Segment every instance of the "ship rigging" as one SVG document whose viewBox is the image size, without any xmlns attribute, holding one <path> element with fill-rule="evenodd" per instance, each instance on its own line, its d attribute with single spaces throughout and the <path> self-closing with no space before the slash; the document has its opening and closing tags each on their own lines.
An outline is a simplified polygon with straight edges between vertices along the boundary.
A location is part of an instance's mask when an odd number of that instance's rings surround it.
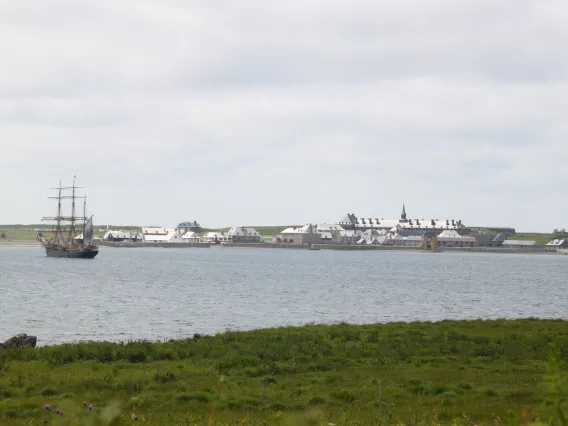
<svg viewBox="0 0 568 426">
<path fill-rule="evenodd" d="M 99 248 L 94 242 L 93 216 L 87 217 L 87 212 L 86 195 L 78 196 L 76 190 L 83 188 L 76 186 L 74 175 L 72 187 L 63 187 L 60 181 L 59 187 L 50 189 L 57 191 L 57 196 L 48 198 L 57 200 L 57 215 L 54 217 L 44 217 L 41 221 L 53 221 L 56 223 L 51 239 L 46 239 L 40 234 L 36 237 L 46 249 L 46 256 L 51 257 L 80 258 L 92 259 L 98 254 Z M 66 217 L 63 213 L 62 200 L 71 200 L 71 215 Z M 77 216 L 76 199 L 83 199 L 83 212 L 82 216 Z M 67 191 L 71 191 L 71 195 L 64 195 Z"/>
</svg>

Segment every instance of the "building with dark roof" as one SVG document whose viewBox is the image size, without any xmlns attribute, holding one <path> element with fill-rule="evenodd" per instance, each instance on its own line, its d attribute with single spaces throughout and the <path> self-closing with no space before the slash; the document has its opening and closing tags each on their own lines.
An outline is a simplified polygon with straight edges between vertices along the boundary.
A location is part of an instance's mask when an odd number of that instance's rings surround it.
<svg viewBox="0 0 568 426">
<path fill-rule="evenodd" d="M 179 231 L 187 232 L 191 231 L 196 232 L 196 233 L 201 232 L 202 229 L 200 225 L 197 221 L 185 221 L 187 222 L 182 222 L 178 224 L 177 229 Z"/>
<path fill-rule="evenodd" d="M 453 219 L 418 219 L 408 218 L 404 203 L 400 219 L 385 219 L 374 217 L 358 217 L 353 213 L 349 213 L 337 223 L 347 230 L 360 230 L 362 231 L 370 229 L 385 230 L 391 231 L 395 228 L 402 230 L 427 232 L 425 231 L 441 232 L 445 230 L 454 230 L 461 235 L 467 235 L 472 231 L 463 224 L 461 220 Z"/>
<path fill-rule="evenodd" d="M 471 237 L 475 238 L 475 246 L 480 247 L 499 247 L 507 237 L 503 234 L 487 233 L 471 233 Z"/>
<path fill-rule="evenodd" d="M 502 242 L 501 247 L 515 249 L 541 249 L 545 247 L 541 244 L 537 243 L 536 241 L 520 240 L 506 240 Z"/>
</svg>

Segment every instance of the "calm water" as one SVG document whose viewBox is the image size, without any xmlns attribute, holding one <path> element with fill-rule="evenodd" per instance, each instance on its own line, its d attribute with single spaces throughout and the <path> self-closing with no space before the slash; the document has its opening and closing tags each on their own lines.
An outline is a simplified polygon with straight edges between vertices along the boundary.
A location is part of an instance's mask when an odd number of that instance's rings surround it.
<svg viewBox="0 0 568 426">
<path fill-rule="evenodd" d="M 548 317 L 568 317 L 567 279 L 568 256 L 443 253 L 350 252 L 253 249 L 117 249 L 103 247 L 96 260 L 60 259 L 46 258 L 42 249 L 28 248 L 0 248 L 0 341 L 20 332 L 38 336 L 38 344 L 51 344 L 64 341 L 97 340 L 165 339 L 200 333 L 211 334 L 229 329 L 240 330 L 274 326 L 332 322 L 367 323 L 393 321 L 479 318 Z"/>
</svg>

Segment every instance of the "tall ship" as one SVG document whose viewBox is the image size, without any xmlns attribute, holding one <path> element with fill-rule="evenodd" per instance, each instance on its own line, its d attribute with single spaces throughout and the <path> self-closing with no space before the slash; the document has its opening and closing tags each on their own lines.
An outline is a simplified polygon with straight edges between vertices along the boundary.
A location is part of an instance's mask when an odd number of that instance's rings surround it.
<svg viewBox="0 0 568 426">
<path fill-rule="evenodd" d="M 74 175 L 72 187 L 63 187 L 60 181 L 59 188 L 50 188 L 57 191 L 57 196 L 48 198 L 57 200 L 57 216 L 53 217 L 44 217 L 41 221 L 50 221 L 55 222 L 55 228 L 48 231 L 54 234 L 48 239 L 44 238 L 42 233 L 38 234 L 37 238 L 45 248 L 47 257 L 79 258 L 88 259 L 94 259 L 99 252 L 99 248 L 94 242 L 93 216 L 87 217 L 87 212 L 86 195 L 82 196 L 78 196 L 76 190 L 82 188 L 76 186 Z M 64 200 L 71 200 L 71 206 L 70 216 L 64 216 L 63 211 L 62 204 Z M 77 215 L 76 200 L 83 199 L 83 212 L 82 216 Z"/>
</svg>

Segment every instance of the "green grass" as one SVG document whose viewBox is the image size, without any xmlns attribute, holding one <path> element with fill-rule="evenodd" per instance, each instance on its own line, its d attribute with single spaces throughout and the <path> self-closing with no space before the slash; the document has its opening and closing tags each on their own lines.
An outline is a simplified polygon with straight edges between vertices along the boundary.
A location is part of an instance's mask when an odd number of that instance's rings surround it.
<svg viewBox="0 0 568 426">
<path fill-rule="evenodd" d="M 304 226 L 302 225 L 291 225 L 287 226 L 254 226 L 255 229 L 262 235 L 270 236 L 271 237 L 282 232 L 284 230 L 290 227 L 294 228 Z"/>
<path fill-rule="evenodd" d="M 53 225 L 37 224 L 31 224 L 29 225 L 0 225 L 0 235 L 4 232 L 7 240 L 18 241 L 35 240 L 38 233 L 32 229 L 48 229 L 53 228 Z M 140 229 L 140 227 L 130 226 L 119 226 L 109 225 L 110 230 Z M 95 229 L 106 229 L 108 225 L 95 225 Z M 105 232 L 95 232 L 96 236 L 100 237 L 104 236 Z"/>
<path fill-rule="evenodd" d="M 123 344 L 103 343 L 84 343 L 23 350 L 0 350 L 0 424 L 8 426 L 42 424 L 45 418 L 53 424 L 88 424 L 64 422 L 74 418 L 78 421 L 94 420 L 98 416 L 116 417 L 114 421 L 100 424 L 126 425 L 135 423 L 131 415 L 138 415 L 138 422 L 149 425 L 216 425 L 220 424 L 275 425 L 334 425 L 519 424 L 523 410 L 530 419 L 552 420 L 566 400 L 562 372 L 549 356 L 548 343 L 555 343 L 558 349 L 557 358 L 562 363 L 568 360 L 568 321 L 526 319 L 513 321 L 444 321 L 436 323 L 397 323 L 361 326 L 347 325 L 293 327 L 242 332 L 229 332 L 211 337 L 199 336 L 189 339 L 159 343 L 137 342 Z M 47 403 L 64 410 L 62 418 L 41 408 Z M 82 406 L 83 400 L 96 406 L 92 413 Z M 548 358 L 550 378 L 545 382 Z"/>
</svg>

